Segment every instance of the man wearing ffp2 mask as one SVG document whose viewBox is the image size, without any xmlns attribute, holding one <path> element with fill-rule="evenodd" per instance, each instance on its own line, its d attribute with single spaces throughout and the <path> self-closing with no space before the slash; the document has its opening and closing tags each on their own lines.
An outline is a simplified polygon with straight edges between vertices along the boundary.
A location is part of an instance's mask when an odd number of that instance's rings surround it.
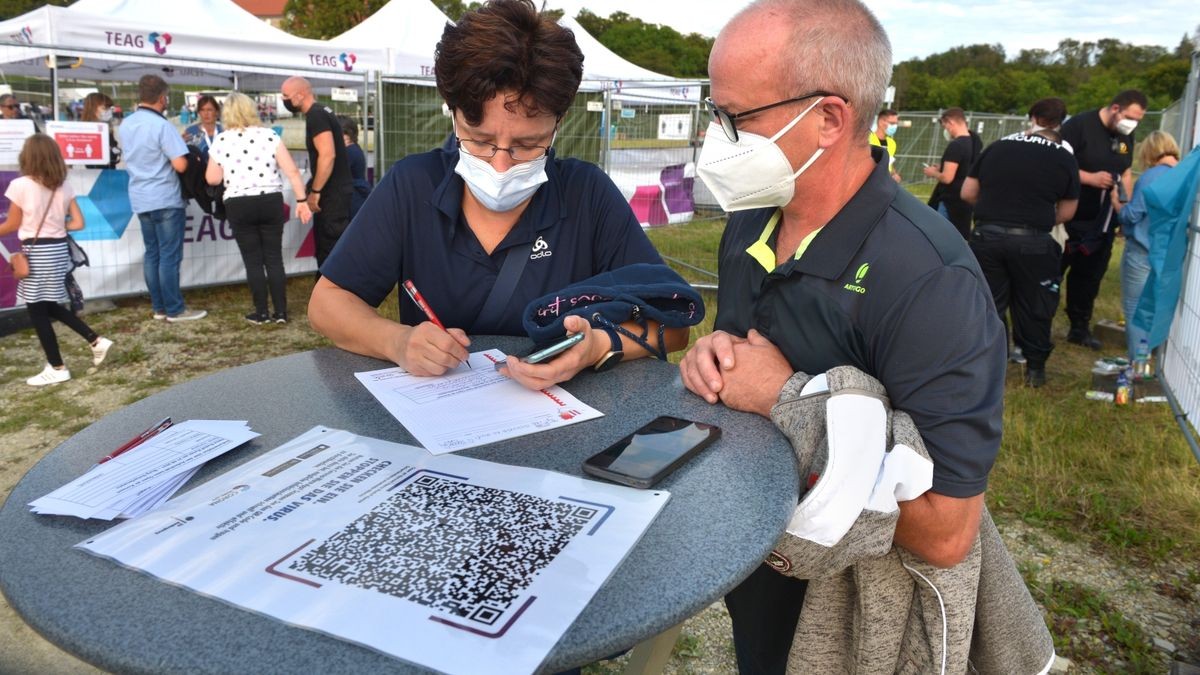
<svg viewBox="0 0 1200 675">
<path fill-rule="evenodd" d="M 1075 218 L 1066 224 L 1068 236 L 1063 258 L 1066 286 L 1066 312 L 1071 324 L 1066 341 L 1098 350 L 1102 345 L 1091 333 L 1090 326 L 1094 304 L 1111 255 L 1115 232 L 1114 195 L 1117 176 L 1125 186 L 1132 185 L 1131 168 L 1134 144 L 1133 131 L 1145 113 L 1148 103 L 1144 94 L 1136 90 L 1126 90 L 1116 95 L 1107 107 L 1080 113 L 1066 120 L 1061 129 L 1062 137 L 1074 150 L 1080 171 L 1081 190 Z"/>
</svg>

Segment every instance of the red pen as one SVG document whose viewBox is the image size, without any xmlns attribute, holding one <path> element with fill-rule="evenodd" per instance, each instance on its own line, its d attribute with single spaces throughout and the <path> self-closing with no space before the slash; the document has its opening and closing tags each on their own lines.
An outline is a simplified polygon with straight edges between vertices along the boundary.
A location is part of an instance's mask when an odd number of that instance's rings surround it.
<svg viewBox="0 0 1200 675">
<path fill-rule="evenodd" d="M 412 300 L 424 313 L 429 321 L 444 331 L 446 330 L 445 326 L 439 319 L 411 280 L 405 280 L 402 285 L 404 289 Z M 469 368 L 473 369 L 468 358 L 465 362 Z"/>
<path fill-rule="evenodd" d="M 99 460 L 98 464 L 104 463 L 136 447 L 145 441 L 172 426 L 172 421 L 170 417 L 167 417 L 123 444 L 108 455 Z"/>
<path fill-rule="evenodd" d="M 413 301 L 424 313 L 430 322 L 445 331 L 445 327 L 425 300 L 411 280 L 404 280 L 403 285 L 404 289 Z"/>
</svg>

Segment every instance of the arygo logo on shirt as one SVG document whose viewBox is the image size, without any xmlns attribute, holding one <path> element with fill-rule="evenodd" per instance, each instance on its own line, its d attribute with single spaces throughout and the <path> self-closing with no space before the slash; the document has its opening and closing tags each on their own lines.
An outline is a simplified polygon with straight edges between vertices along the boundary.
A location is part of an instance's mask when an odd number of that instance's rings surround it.
<svg viewBox="0 0 1200 675">
<path fill-rule="evenodd" d="M 868 291 L 861 285 L 864 279 L 867 275 L 869 271 L 869 263 L 864 263 L 856 270 L 855 279 L 852 284 L 849 283 L 844 286 L 844 289 L 850 291 L 860 294 L 864 294 Z"/>
</svg>

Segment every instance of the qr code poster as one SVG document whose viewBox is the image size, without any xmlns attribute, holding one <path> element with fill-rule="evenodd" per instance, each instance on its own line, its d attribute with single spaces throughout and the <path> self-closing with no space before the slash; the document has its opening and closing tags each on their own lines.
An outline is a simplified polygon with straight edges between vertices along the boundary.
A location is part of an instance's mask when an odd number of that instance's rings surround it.
<svg viewBox="0 0 1200 675">
<path fill-rule="evenodd" d="M 526 673 L 534 671 L 664 506 L 670 495 L 662 491 L 635 490 L 540 470 L 496 464 L 453 455 L 432 456 L 423 450 L 319 427 L 224 476 L 212 480 L 151 513 L 125 523 L 79 545 L 83 549 L 188 588 L 296 625 L 312 628 L 424 666 L 451 673 Z"/>
</svg>

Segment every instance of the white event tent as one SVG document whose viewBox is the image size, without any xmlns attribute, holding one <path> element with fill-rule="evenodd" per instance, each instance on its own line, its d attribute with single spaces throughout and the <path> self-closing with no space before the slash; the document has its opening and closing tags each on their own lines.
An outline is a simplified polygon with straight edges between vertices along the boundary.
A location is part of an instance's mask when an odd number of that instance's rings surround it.
<svg viewBox="0 0 1200 675">
<path fill-rule="evenodd" d="M 433 76 L 434 59 L 436 46 L 442 35 L 445 25 L 453 22 L 429 0 L 391 0 L 380 9 L 351 29 L 331 39 L 330 44 L 348 47 L 363 46 L 385 49 L 387 53 L 386 67 L 381 69 L 385 74 L 426 77 Z"/>
<path fill-rule="evenodd" d="M 368 47 L 347 47 L 295 37 L 267 25 L 228 0 L 189 0 L 174 3 L 157 0 L 82 0 L 69 7 L 46 6 L 0 23 L 0 71 L 10 85 L 40 91 L 34 84 L 19 81 L 24 77 L 50 82 L 51 101 L 60 106 L 59 89 L 80 83 L 113 82 L 134 83 L 145 73 L 158 74 L 171 85 L 275 92 L 285 77 L 302 74 L 319 89 L 354 88 L 366 93 L 372 75 L 385 68 L 386 50 Z M 68 174 L 87 224 L 75 237 L 86 246 L 92 265 L 75 272 L 86 297 L 114 297 L 145 292 L 140 224 L 127 195 L 128 174 L 122 169 L 75 168 Z M 204 213 L 193 203 L 189 203 L 186 218 L 181 284 L 184 288 L 241 281 L 246 274 L 229 222 Z M 283 235 L 284 267 L 290 275 L 315 270 L 311 228 L 293 218 Z M 13 277 L 0 265 L 0 309 L 18 304 Z M 19 249 L 20 243 L 13 234 L 0 240 L 3 257 Z M 291 190 L 285 187 L 285 201 L 295 214 Z M 0 182 L 16 174 L 10 170 L 0 170 Z"/>
<path fill-rule="evenodd" d="M 82 0 L 68 7 L 45 6 L 0 23 L 0 67 L 7 74 L 49 77 L 79 80 L 105 81 L 116 80 L 134 81 L 151 66 L 157 68 L 169 83 L 265 89 L 276 87 L 280 76 L 302 74 L 317 81 L 364 82 L 369 72 L 384 68 L 385 50 L 367 47 L 350 49 L 292 36 L 268 25 L 228 0 L 192 0 L 184 5 L 156 0 Z"/>
<path fill-rule="evenodd" d="M 565 15 L 558 21 L 561 26 L 571 29 L 584 56 L 583 89 L 592 91 L 606 89 L 612 91 L 615 98 L 624 102 L 651 103 L 699 103 L 702 81 L 675 78 L 663 75 L 634 64 L 613 52 L 595 38 L 574 18 Z"/>
</svg>

